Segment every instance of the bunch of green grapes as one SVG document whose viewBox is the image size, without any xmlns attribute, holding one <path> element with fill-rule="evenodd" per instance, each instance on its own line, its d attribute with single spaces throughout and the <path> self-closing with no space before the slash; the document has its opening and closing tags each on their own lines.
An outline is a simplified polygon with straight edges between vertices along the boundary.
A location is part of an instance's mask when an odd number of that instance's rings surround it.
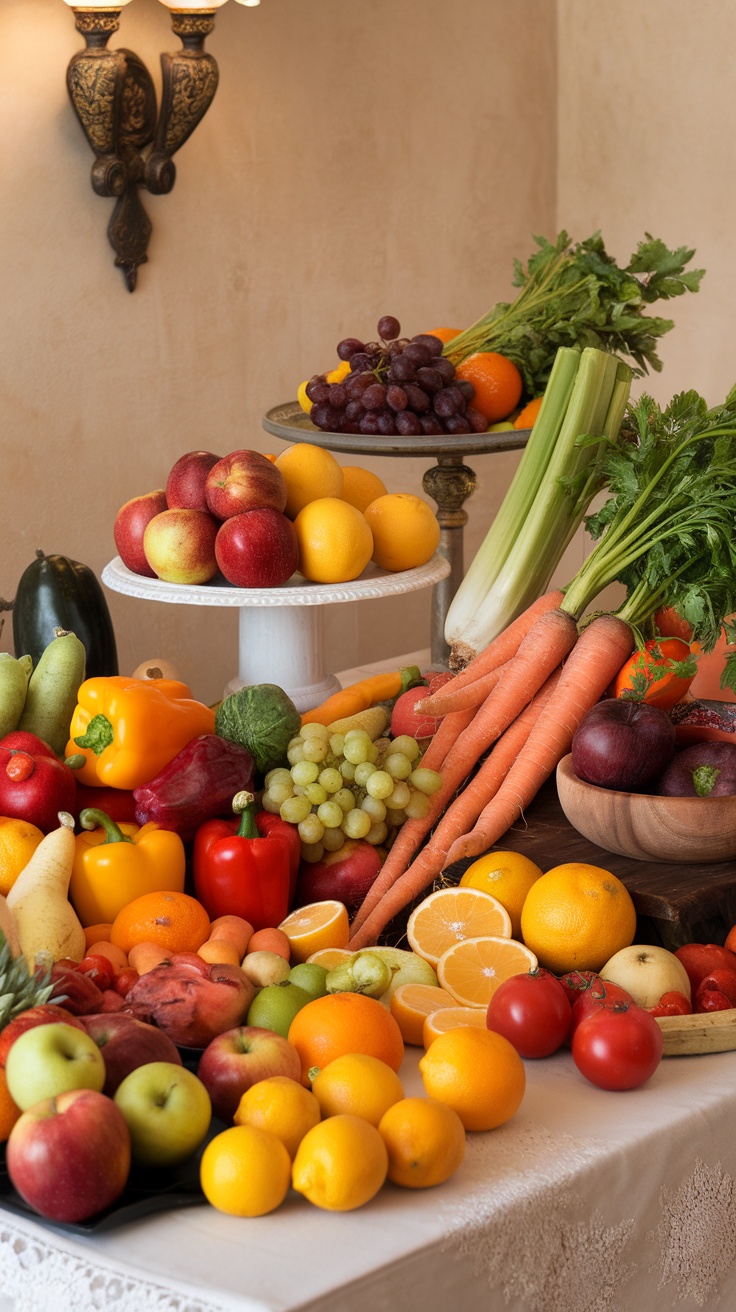
<svg viewBox="0 0 736 1312">
<path fill-rule="evenodd" d="M 307 861 L 316 862 L 327 852 L 338 850 L 347 839 L 362 839 L 374 845 L 389 845 L 398 829 L 408 818 L 422 818 L 429 812 L 430 796 L 442 786 L 441 775 L 421 766 L 421 748 L 415 739 L 407 735 L 373 742 L 364 729 L 349 730 L 346 734 L 334 733 L 319 723 L 306 723 L 288 745 L 287 756 L 290 768 L 274 768 L 265 776 L 264 809 L 297 826 L 302 843 L 302 855 Z"/>
</svg>

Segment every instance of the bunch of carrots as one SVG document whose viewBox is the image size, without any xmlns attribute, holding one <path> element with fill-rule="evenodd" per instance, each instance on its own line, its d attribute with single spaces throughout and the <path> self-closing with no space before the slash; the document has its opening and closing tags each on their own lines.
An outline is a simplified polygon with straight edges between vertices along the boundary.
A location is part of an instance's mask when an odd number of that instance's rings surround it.
<svg viewBox="0 0 736 1312">
<path fill-rule="evenodd" d="M 597 544 L 565 591 L 550 591 L 535 601 L 472 659 L 460 675 L 417 708 L 420 713 L 443 718 L 422 762 L 442 775 L 443 782 L 425 819 L 408 820 L 401 828 L 381 870 L 351 924 L 351 950 L 376 941 L 386 926 L 452 862 L 484 852 L 519 818 L 570 747 L 580 720 L 607 690 L 662 606 L 672 606 L 692 626 L 693 636 L 706 651 L 713 649 L 725 617 L 736 609 L 736 547 L 731 529 L 736 511 L 736 387 L 723 405 L 710 411 L 695 392 L 679 394 L 664 411 L 647 395 L 630 411 L 632 426 L 623 442 L 612 443 L 603 469 L 610 496 L 601 510 L 585 521 Z M 616 579 L 627 585 L 627 600 L 616 614 L 602 613 L 582 619 L 601 590 Z"/>
</svg>

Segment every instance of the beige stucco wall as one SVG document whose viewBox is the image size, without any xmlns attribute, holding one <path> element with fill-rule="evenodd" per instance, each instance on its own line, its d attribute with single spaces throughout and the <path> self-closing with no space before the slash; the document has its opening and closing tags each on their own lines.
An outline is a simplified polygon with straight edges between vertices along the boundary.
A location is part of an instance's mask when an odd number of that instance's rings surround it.
<svg viewBox="0 0 736 1312">
<path fill-rule="evenodd" d="M 186 450 L 281 449 L 260 427 L 264 410 L 293 396 L 300 379 L 331 364 L 340 336 L 369 334 L 381 312 L 395 313 L 409 332 L 442 323 L 463 326 L 510 292 L 511 258 L 529 253 L 531 232 L 551 234 L 562 224 L 579 237 L 600 226 L 613 253 L 625 257 L 646 228 L 673 243 L 690 242 L 711 272 L 700 295 L 672 306 L 679 327 L 663 348 L 667 371 L 654 385 L 659 397 L 693 384 L 716 400 L 731 382 L 730 314 L 736 267 L 730 235 L 734 186 L 731 160 L 736 115 L 728 53 L 736 35 L 736 9 L 717 0 L 622 0 L 609 8 L 574 0 L 264 0 L 257 10 L 228 3 L 208 44 L 220 63 L 221 86 L 208 116 L 177 158 L 178 180 L 170 197 L 144 199 L 155 226 L 149 257 L 133 296 L 126 292 L 104 235 L 112 203 L 95 197 L 87 181 L 92 157 L 66 98 L 64 67 L 81 42 L 63 0 L 1 0 L 0 116 L 0 490 L 3 512 L 0 594 L 9 596 L 38 546 L 102 567 L 113 556 L 112 519 L 124 499 L 163 485 L 170 465 Z M 237 662 L 237 617 L 228 612 L 156 604 L 109 594 L 124 671 L 153 654 L 174 657 L 200 697 L 217 697 Z M 429 641 L 429 595 L 350 605 L 327 611 L 327 645 L 334 670 L 423 646 Z M 175 47 L 166 10 L 155 0 L 137 0 L 124 11 L 116 43 L 136 49 L 158 79 L 158 51 Z M 476 549 L 519 457 L 511 455 L 474 459 L 481 486 L 469 505 L 468 556 Z M 370 462 L 392 491 L 419 491 L 426 459 Z M 563 579 L 583 553 L 579 539 L 560 568 Z M 11 646 L 7 623 L 0 647 Z"/>
</svg>

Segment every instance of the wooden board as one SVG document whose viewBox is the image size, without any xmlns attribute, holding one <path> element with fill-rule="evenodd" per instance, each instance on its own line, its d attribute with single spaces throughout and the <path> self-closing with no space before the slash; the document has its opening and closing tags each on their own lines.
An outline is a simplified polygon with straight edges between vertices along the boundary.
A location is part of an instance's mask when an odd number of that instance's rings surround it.
<svg viewBox="0 0 736 1312">
<path fill-rule="evenodd" d="M 632 896 L 638 916 L 637 942 L 660 943 L 671 951 L 689 941 L 723 943 L 728 930 L 736 923 L 736 861 L 682 865 L 637 860 L 609 852 L 593 844 L 570 825 L 560 807 L 554 780 L 549 780 L 522 820 L 516 823 L 494 847 L 498 850 L 520 851 L 545 870 L 566 862 L 581 861 L 608 869 L 623 881 Z M 455 863 L 445 872 L 450 879 L 458 879 L 474 858 Z"/>
<path fill-rule="evenodd" d="M 663 1056 L 691 1055 L 736 1050 L 736 1008 L 711 1013 L 682 1016 L 663 1017 L 657 1018 L 663 1037 Z"/>
</svg>

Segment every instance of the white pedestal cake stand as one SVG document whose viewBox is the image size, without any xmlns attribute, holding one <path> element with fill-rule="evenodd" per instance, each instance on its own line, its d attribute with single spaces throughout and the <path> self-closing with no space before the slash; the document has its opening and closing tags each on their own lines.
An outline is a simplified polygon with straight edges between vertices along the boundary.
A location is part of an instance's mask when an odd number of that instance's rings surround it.
<svg viewBox="0 0 736 1312">
<path fill-rule="evenodd" d="M 325 668 L 323 629 L 324 606 L 332 604 L 401 595 L 435 585 L 450 573 L 450 563 L 438 552 L 423 567 L 389 574 L 370 564 L 358 580 L 339 584 L 314 584 L 296 576 L 279 589 L 238 589 L 221 580 L 204 585 L 189 586 L 169 583 L 130 572 L 118 556 L 103 568 L 101 581 L 114 591 L 141 599 L 178 604 L 235 607 L 239 609 L 239 647 L 238 674 L 226 686 L 224 696 L 248 684 L 276 683 L 286 691 L 300 712 L 313 708 L 341 687 L 338 679 Z"/>
</svg>

